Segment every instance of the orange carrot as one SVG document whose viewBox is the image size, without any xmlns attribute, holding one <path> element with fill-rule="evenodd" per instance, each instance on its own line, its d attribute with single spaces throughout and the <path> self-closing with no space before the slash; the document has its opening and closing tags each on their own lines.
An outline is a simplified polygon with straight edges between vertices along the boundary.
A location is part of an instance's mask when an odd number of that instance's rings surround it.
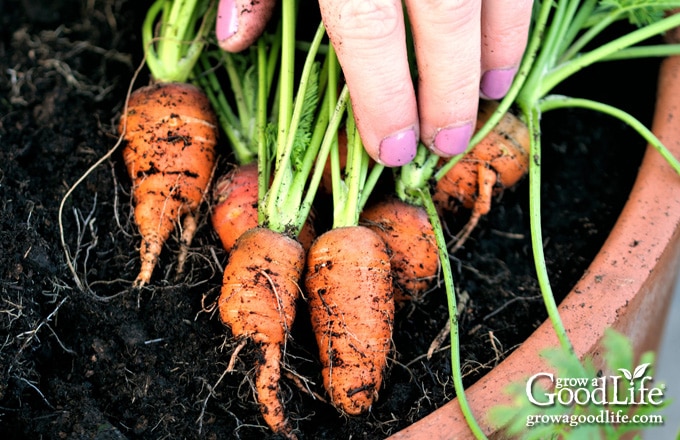
<svg viewBox="0 0 680 440">
<path fill-rule="evenodd" d="M 303 247 L 295 240 L 266 228 L 258 227 L 247 231 L 239 237 L 229 257 L 229 261 L 225 270 L 218 305 L 222 322 L 230 328 L 234 337 L 248 339 L 256 343 L 262 351 L 256 374 L 256 391 L 264 419 L 274 432 L 290 438 L 295 438 L 279 397 L 280 363 L 286 340 L 295 317 L 295 303 L 299 295 L 298 282 L 303 272 L 305 259 Z"/>
<path fill-rule="evenodd" d="M 438 251 L 433 229 L 424 208 L 410 204 L 395 197 L 390 197 L 368 207 L 364 209 L 361 215 L 360 222 L 374 231 L 384 240 L 390 252 L 390 262 L 394 284 L 394 295 L 397 302 L 412 299 L 417 300 L 435 281 L 439 267 Z"/>
<path fill-rule="evenodd" d="M 140 253 L 141 257 L 141 269 L 133 285 L 139 287 L 148 283 L 163 246 L 179 219 L 184 216 L 182 240 L 184 244 L 189 244 L 197 227 L 194 214 L 200 204 L 210 179 L 215 160 L 215 147 L 217 139 L 217 121 L 207 98 L 201 90 L 187 83 L 158 83 L 136 90 L 130 97 L 126 114 L 122 115 L 119 130 L 127 142 L 123 155 L 133 186 L 133 196 L 135 203 L 135 220 L 142 238 Z"/>
<path fill-rule="evenodd" d="M 258 226 L 258 176 L 257 163 L 249 163 L 235 168 L 217 179 L 214 185 L 213 194 L 214 207 L 212 213 L 212 225 L 219 237 L 225 250 L 230 252 L 238 238 L 247 230 Z M 304 249 L 308 250 L 316 236 L 314 224 L 314 213 L 312 210 L 298 237 Z"/>
<path fill-rule="evenodd" d="M 469 221 L 457 236 L 457 242 L 451 250 L 453 252 L 461 247 L 482 216 L 489 212 L 493 196 L 501 193 L 504 189 L 516 184 L 528 171 L 529 163 L 529 134 L 526 125 L 512 114 L 506 113 L 495 128 L 478 144 L 446 173 L 436 184 L 433 199 L 440 209 L 455 211 L 459 204 L 472 211 Z M 485 101 L 480 104 L 480 109 L 477 122 L 478 129 L 486 122 L 497 107 L 497 102 Z"/>
<path fill-rule="evenodd" d="M 216 180 L 213 191 L 214 207 L 212 213 L 212 224 L 220 239 L 225 250 L 230 252 L 238 238 L 246 231 L 258 225 L 258 215 L 257 211 L 258 197 L 258 176 L 257 163 L 252 163 L 236 167 Z"/>
<path fill-rule="evenodd" d="M 305 281 L 312 324 L 319 348 L 324 385 L 336 407 L 348 414 L 356 415 L 368 410 L 377 398 L 391 345 L 391 338 L 394 315 L 394 303 L 392 294 L 389 256 L 383 240 L 374 232 L 362 226 L 347 226 L 333 229 L 321 235 L 314 243 L 307 256 L 307 273 Z"/>
</svg>

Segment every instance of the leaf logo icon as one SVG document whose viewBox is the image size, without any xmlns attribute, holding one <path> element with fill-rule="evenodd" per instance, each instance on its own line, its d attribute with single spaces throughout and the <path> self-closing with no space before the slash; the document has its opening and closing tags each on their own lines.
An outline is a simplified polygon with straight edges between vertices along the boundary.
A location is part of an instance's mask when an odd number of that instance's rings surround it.
<svg viewBox="0 0 680 440">
<path fill-rule="evenodd" d="M 628 370 L 624 368 L 617 369 L 625 376 L 626 379 L 630 380 L 630 385 L 633 385 L 633 380 L 643 377 L 646 370 L 650 363 L 646 363 L 640 365 L 635 368 L 633 374 Z"/>
<path fill-rule="evenodd" d="M 635 368 L 632 378 L 633 380 L 636 379 L 643 377 L 644 374 L 647 368 L 650 364 L 651 363 L 644 363 L 646 364 L 642 364 Z"/>
</svg>

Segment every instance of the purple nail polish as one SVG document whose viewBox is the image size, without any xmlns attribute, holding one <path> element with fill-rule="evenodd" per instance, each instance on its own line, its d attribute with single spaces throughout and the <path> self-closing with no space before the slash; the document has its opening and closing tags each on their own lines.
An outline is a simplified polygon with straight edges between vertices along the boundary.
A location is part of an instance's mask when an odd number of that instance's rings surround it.
<svg viewBox="0 0 680 440">
<path fill-rule="evenodd" d="M 379 151 L 379 161 L 384 165 L 390 167 L 395 167 L 407 164 L 415 157 L 417 146 L 417 141 L 414 129 L 410 129 L 405 131 L 394 134 L 383 139 L 380 144 Z"/>
<path fill-rule="evenodd" d="M 438 132 L 434 139 L 434 143 L 433 148 L 439 153 L 446 156 L 452 156 L 465 152 L 471 138 L 473 129 L 471 123 L 469 123 L 464 125 L 455 127 L 450 127 L 442 129 Z"/>
<path fill-rule="evenodd" d="M 511 85 L 517 71 L 516 67 L 509 69 L 502 69 L 490 70 L 484 73 L 480 83 L 480 92 L 483 97 L 489 99 L 499 99 L 505 96 Z"/>
<path fill-rule="evenodd" d="M 216 24 L 216 36 L 219 42 L 228 39 L 236 33 L 238 29 L 238 14 L 236 0 L 219 0 Z"/>
</svg>

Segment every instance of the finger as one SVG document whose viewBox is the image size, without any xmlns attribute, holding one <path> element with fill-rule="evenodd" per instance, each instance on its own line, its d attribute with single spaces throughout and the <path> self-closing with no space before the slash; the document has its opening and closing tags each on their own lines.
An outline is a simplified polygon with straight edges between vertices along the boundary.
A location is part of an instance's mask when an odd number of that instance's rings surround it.
<svg viewBox="0 0 680 440">
<path fill-rule="evenodd" d="M 321 14 L 330 39 L 339 59 L 351 97 L 357 126 L 366 150 L 373 159 L 387 166 L 398 166 L 410 162 L 415 155 L 418 136 L 418 121 L 415 94 L 407 60 L 403 12 L 400 0 L 320 0 Z"/>
<path fill-rule="evenodd" d="M 437 154 L 446 157 L 461 153 L 466 149 L 473 131 L 479 96 L 480 62 L 480 32 L 481 0 L 439 1 L 407 0 L 406 3 L 412 27 L 419 75 L 418 92 L 418 104 L 420 119 L 421 141 Z"/>
<path fill-rule="evenodd" d="M 482 8 L 482 42 L 481 65 L 482 73 L 480 85 L 480 95 L 487 99 L 499 99 L 505 96 L 514 78 L 526 47 L 533 0 L 518 0 L 510 2 L 503 0 L 484 0 Z"/>
<path fill-rule="evenodd" d="M 275 0 L 261 0 L 257 1 L 245 0 L 219 0 L 215 31 L 219 46 L 224 50 L 230 52 L 240 52 L 254 43 L 262 34 L 271 15 L 276 2 Z"/>
</svg>

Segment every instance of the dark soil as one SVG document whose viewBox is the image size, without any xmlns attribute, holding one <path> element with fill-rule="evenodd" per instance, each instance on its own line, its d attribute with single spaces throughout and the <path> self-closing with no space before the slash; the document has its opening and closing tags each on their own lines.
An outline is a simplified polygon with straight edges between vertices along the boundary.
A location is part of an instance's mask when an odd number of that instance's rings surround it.
<svg viewBox="0 0 680 440">
<path fill-rule="evenodd" d="M 183 279 L 173 281 L 178 238 L 169 240 L 150 287 L 138 292 L 129 288 L 139 269 L 139 238 L 131 220 L 130 185 L 118 152 L 94 170 L 69 198 L 63 208 L 64 239 L 71 255 L 67 258 L 62 247 L 58 214 L 61 201 L 70 186 L 117 142 L 115 126 L 131 78 L 141 58 L 139 27 L 149 3 L 123 0 L 0 0 L 0 287 L 0 437 L 57 439 L 260 438 L 271 435 L 263 423 L 253 396 L 253 350 L 243 350 L 235 372 L 223 375 L 234 345 L 213 311 L 226 258 L 204 215 Z M 555 294 L 563 297 L 579 277 L 610 230 L 632 184 L 645 145 L 627 127 L 606 117 L 577 111 L 558 111 L 544 115 L 544 241 Z M 421 303 L 405 306 L 397 315 L 394 338 L 396 353 L 379 401 L 368 415 L 346 418 L 296 385 L 292 374 L 308 379 L 309 390 L 323 395 L 314 345 L 302 306 L 287 358 L 289 376 L 282 381 L 287 407 L 302 438 L 383 438 L 424 416 L 454 397 L 447 345 L 427 359 L 425 354 L 447 319 L 444 292 L 435 289 Z M 462 312 L 460 322 L 465 381 L 469 384 L 497 364 L 545 319 L 530 254 L 526 181 L 501 196 L 463 248 L 452 259 Z M 562 92 L 605 100 L 637 115 L 646 125 L 651 121 L 657 62 L 644 63 L 630 89 L 622 90 L 610 79 L 626 67 L 614 62 L 578 75 Z M 448 224 L 453 233 L 468 215 L 463 212 Z M 70 260 L 86 289 L 80 289 L 66 262 Z M 223 156 L 228 157 L 227 144 L 222 145 Z"/>
</svg>

